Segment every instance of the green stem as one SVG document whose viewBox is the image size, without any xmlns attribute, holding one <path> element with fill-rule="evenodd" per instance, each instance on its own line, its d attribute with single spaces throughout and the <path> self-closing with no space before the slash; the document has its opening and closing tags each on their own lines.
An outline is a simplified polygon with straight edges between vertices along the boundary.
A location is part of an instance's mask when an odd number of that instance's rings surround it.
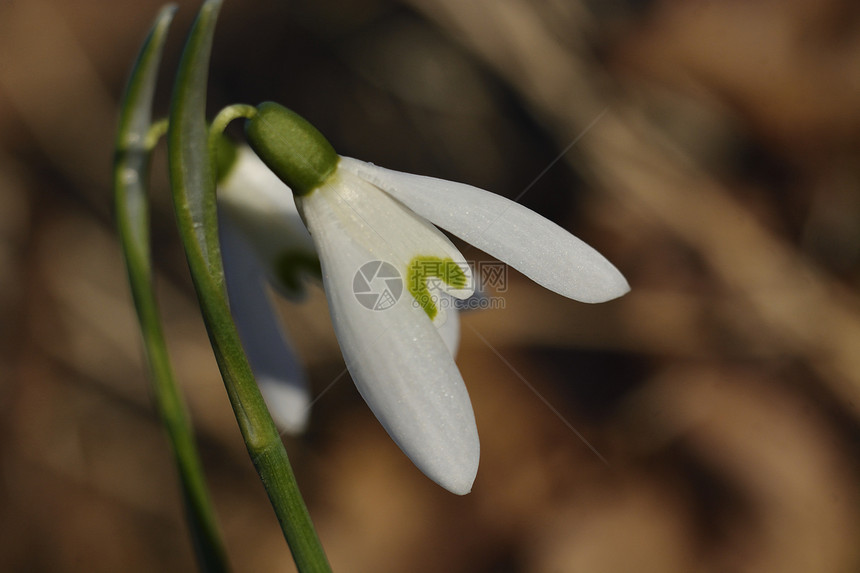
<svg viewBox="0 0 860 573">
<path fill-rule="evenodd" d="M 153 123 L 148 130 L 144 140 L 144 145 L 147 151 L 151 151 L 157 144 L 160 139 L 166 135 L 168 127 L 168 120 L 164 118 Z"/>
<path fill-rule="evenodd" d="M 249 119 L 257 115 L 257 109 L 251 105 L 243 104 L 234 104 L 224 108 L 217 114 L 210 127 L 210 138 L 214 138 L 222 134 L 230 122 L 236 119 L 242 118 Z"/>
<path fill-rule="evenodd" d="M 224 287 L 224 278 L 218 241 L 214 165 L 209 150 L 208 131 L 205 119 L 206 88 L 209 61 L 216 19 L 222 0 L 208 0 L 202 7 L 188 38 L 175 83 L 168 133 L 168 151 L 171 183 L 178 226 L 203 316 L 232 407 L 251 459 L 263 483 L 299 570 L 303 573 L 331 571 L 299 490 L 282 441 L 260 393 L 233 323 Z"/>
<path fill-rule="evenodd" d="M 164 122 L 151 123 L 151 104 L 162 48 L 175 8 L 168 5 L 159 15 L 151 33 L 142 47 L 140 55 L 131 75 L 122 108 L 114 165 L 114 190 L 118 230 L 150 371 L 156 405 L 163 422 L 178 471 L 189 525 L 201 570 L 208 572 L 225 572 L 229 570 L 226 554 L 206 485 L 185 405 L 177 386 L 169 358 L 154 291 L 149 242 L 147 186 L 151 150 L 166 127 Z"/>
<path fill-rule="evenodd" d="M 126 246 L 128 273 L 148 360 L 156 405 L 161 417 L 172 451 L 180 479 L 186 512 L 201 570 L 209 572 L 229 572 L 226 554 L 205 481 L 202 464 L 199 458 L 183 398 L 179 392 L 168 354 L 157 306 L 152 289 L 150 269 L 141 263 L 141 259 Z"/>
</svg>

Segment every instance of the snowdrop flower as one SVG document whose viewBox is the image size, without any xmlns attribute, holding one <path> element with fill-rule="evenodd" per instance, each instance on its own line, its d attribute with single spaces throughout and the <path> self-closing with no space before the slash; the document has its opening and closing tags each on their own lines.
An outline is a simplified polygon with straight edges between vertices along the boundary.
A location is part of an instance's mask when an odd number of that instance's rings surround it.
<svg viewBox="0 0 860 573">
<path fill-rule="evenodd" d="M 267 283 L 289 300 L 302 300 L 307 279 L 320 277 L 320 263 L 312 240 L 300 217 L 291 190 L 246 146 L 237 148 L 223 139 L 219 148 L 222 171 L 218 188 L 219 232 L 228 296 L 233 317 L 262 394 L 278 427 L 291 434 L 301 433 L 306 427 L 310 412 L 310 397 L 305 374 L 288 341 L 266 288 Z M 446 321 L 438 321 L 438 331 L 452 355 L 456 354 L 459 342 L 459 320 L 457 311 L 450 303 Z"/>
<path fill-rule="evenodd" d="M 598 252 L 557 225 L 515 202 L 472 186 L 397 172 L 338 155 L 324 137 L 303 118 L 275 103 L 263 103 L 245 125 L 246 138 L 259 156 L 294 192 L 298 209 L 310 232 L 322 265 L 322 278 L 335 330 L 347 366 L 359 391 L 390 436 L 423 473 L 453 493 L 468 494 L 476 476 L 479 457 L 479 441 L 469 396 L 451 353 L 433 322 L 442 320 L 441 298 L 430 295 L 428 280 L 448 295 L 463 299 L 473 293 L 471 272 L 462 254 L 436 226 L 446 230 L 513 267 L 546 288 L 573 299 L 596 304 L 625 294 L 630 288 L 621 273 Z"/>
<path fill-rule="evenodd" d="M 227 290 L 232 315 L 259 387 L 278 427 L 289 433 L 300 433 L 306 426 L 309 413 L 310 399 L 305 374 L 292 350 L 269 297 L 266 286 L 270 284 L 280 293 L 291 299 L 301 299 L 305 279 L 319 275 L 319 262 L 313 243 L 298 214 L 291 192 L 247 146 L 235 148 L 230 143 L 222 143 L 220 162 L 222 168 L 218 189 L 219 231 Z"/>
</svg>

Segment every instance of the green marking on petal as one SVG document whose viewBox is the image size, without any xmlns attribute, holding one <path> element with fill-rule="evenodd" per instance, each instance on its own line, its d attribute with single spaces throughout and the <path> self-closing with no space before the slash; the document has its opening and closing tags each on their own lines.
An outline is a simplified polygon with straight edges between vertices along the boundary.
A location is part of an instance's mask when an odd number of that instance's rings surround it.
<svg viewBox="0 0 860 573">
<path fill-rule="evenodd" d="M 276 260 L 274 271 L 277 278 L 285 290 L 290 293 L 301 293 L 303 285 L 302 282 L 304 276 L 309 275 L 317 277 L 321 279 L 322 275 L 320 262 L 317 257 L 304 251 L 287 251 L 279 255 Z"/>
<path fill-rule="evenodd" d="M 432 321 L 438 314 L 438 309 L 428 286 L 428 279 L 435 277 L 451 287 L 458 289 L 466 288 L 468 279 L 462 268 L 453 259 L 418 255 L 411 260 L 407 270 L 408 281 L 407 288 L 415 300 L 424 310 Z"/>
</svg>

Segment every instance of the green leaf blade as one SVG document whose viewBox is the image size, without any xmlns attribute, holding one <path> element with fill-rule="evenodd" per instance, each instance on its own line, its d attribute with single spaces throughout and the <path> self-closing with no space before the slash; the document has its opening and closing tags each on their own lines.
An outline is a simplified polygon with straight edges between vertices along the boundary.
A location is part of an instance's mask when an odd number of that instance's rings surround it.
<svg viewBox="0 0 860 573">
<path fill-rule="evenodd" d="M 210 274 L 218 277 L 220 266 L 220 254 L 217 247 L 216 207 L 214 202 L 216 178 L 208 147 L 208 129 L 205 116 L 208 69 L 216 22 L 223 0 L 208 0 L 202 7 L 188 38 L 176 79 L 171 107 L 168 137 L 169 160 L 171 184 L 179 193 L 175 194 L 177 213 L 183 228 L 189 224 L 195 235 L 195 244 L 210 270 Z M 223 275 L 219 280 L 223 283 Z"/>
<path fill-rule="evenodd" d="M 118 230 L 150 371 L 156 404 L 172 449 L 179 476 L 191 534 L 201 571 L 214 573 L 227 572 L 229 568 L 223 543 L 217 524 L 184 402 L 178 389 L 170 362 L 152 283 L 153 275 L 150 256 L 149 227 L 148 176 L 154 132 L 158 132 L 160 123 L 153 126 L 151 112 L 157 77 L 167 33 L 176 10 L 176 6 L 168 5 L 161 10 L 143 44 L 131 73 L 121 107 L 113 167 L 114 197 Z"/>
<path fill-rule="evenodd" d="M 283 444 L 258 388 L 231 316 L 226 294 L 218 240 L 214 150 L 211 146 L 205 117 L 208 70 L 216 20 L 222 0 L 206 0 L 188 38 L 177 75 L 171 107 L 168 147 L 169 170 L 178 225 L 203 316 L 228 395 L 249 454 L 265 488 L 299 571 L 303 573 L 329 572 L 330 568 L 298 487 Z"/>
</svg>

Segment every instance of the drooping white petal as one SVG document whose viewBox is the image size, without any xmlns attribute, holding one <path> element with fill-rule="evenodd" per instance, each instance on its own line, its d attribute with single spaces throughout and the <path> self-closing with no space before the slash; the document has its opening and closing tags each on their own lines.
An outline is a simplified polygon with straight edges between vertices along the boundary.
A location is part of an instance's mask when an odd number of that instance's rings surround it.
<svg viewBox="0 0 860 573">
<path fill-rule="evenodd" d="M 576 300 L 593 303 L 610 300 L 629 292 L 629 285 L 621 273 L 604 257 L 594 249 L 562 228 L 527 208 L 501 196 L 464 184 L 388 170 L 355 159 L 341 158 L 341 169 L 351 173 L 387 192 L 419 215 L 515 268 L 542 286 Z"/>
<path fill-rule="evenodd" d="M 322 264 L 324 285 L 336 333 L 348 368 L 360 393 L 391 437 L 423 473 L 450 491 L 461 495 L 469 492 L 477 471 L 479 455 L 479 441 L 468 393 L 450 352 L 423 308 L 415 304 L 401 278 L 390 276 L 392 267 L 403 273 L 414 256 L 449 257 L 458 261 L 463 257 L 442 234 L 376 188 L 348 174 L 336 173 L 324 186 L 299 199 L 298 203 L 314 239 Z M 370 268 L 372 276 L 359 275 L 360 291 L 370 284 L 380 295 L 380 304 L 361 303 L 355 293 L 357 273 Z"/>
<path fill-rule="evenodd" d="M 305 429 L 309 415 L 310 397 L 304 373 L 287 340 L 265 288 L 266 275 L 253 250 L 235 226 L 230 218 L 222 215 L 219 222 L 219 231 L 226 283 L 231 311 L 244 348 L 258 384 L 275 422 L 278 427 L 289 433 L 300 433 Z"/>
<path fill-rule="evenodd" d="M 292 192 L 257 156 L 248 146 L 239 146 L 234 165 L 218 186 L 218 207 L 231 218 L 232 222 L 250 244 L 264 265 L 271 283 L 285 296 L 292 299 L 301 298 L 301 278 L 310 274 L 316 258 L 313 242 L 298 214 Z M 285 277 L 285 273 L 297 275 Z"/>
</svg>

